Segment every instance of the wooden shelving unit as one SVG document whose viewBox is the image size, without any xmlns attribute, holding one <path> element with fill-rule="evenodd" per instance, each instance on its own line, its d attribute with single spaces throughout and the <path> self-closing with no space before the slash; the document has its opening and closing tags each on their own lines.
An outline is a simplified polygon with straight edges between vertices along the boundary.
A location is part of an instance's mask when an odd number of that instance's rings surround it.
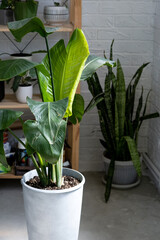
<svg viewBox="0 0 160 240">
<path fill-rule="evenodd" d="M 69 124 L 68 127 L 68 142 L 71 147 L 71 150 L 67 152 L 66 153 L 67 158 L 70 159 L 70 162 L 73 169 L 78 170 L 79 162 L 79 124 L 75 125 Z M 79 28 L 81 28 L 81 18 L 82 0 L 70 0 L 70 17 L 69 22 L 57 27 L 57 32 L 67 32 L 71 35 L 74 29 Z M 0 103 L 0 109 L 26 109 L 28 108 L 27 104 L 22 104 L 17 102 L 15 96 L 11 95 L 7 95 L 4 100 Z M 0 174 L 0 179 L 19 179 L 23 176 L 17 176 L 15 175 L 13 169 L 11 173 L 4 174 Z M 3 32 L 9 32 L 9 30 L 7 26 L 0 25 L 0 31 Z M 36 94 L 33 98 L 34 100 L 41 101 L 40 97 Z M 77 90 L 78 94 L 80 91 L 80 85 Z M 50 25 L 46 25 L 46 26 L 51 27 Z M 57 25 L 53 26 L 54 27 L 56 27 L 56 26 Z"/>
<path fill-rule="evenodd" d="M 74 25 L 71 23 L 65 23 L 60 26 L 52 25 L 47 25 L 47 24 L 44 26 L 49 27 L 57 27 L 56 33 L 57 32 L 72 32 L 74 28 Z M 9 30 L 7 26 L 5 25 L 0 25 L 0 31 L 3 32 L 9 32 Z"/>
</svg>

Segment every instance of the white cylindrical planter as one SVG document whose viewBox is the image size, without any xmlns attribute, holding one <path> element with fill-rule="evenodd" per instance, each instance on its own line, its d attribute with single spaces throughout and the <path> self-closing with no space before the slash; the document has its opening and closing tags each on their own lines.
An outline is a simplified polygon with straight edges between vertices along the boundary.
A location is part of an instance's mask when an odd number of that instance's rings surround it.
<svg viewBox="0 0 160 240">
<path fill-rule="evenodd" d="M 32 61 L 32 54 L 24 53 L 19 54 L 21 53 L 16 53 L 14 54 L 9 55 L 11 56 L 11 59 L 24 59 L 30 61 Z"/>
<path fill-rule="evenodd" d="M 138 176 L 135 168 L 132 161 L 115 161 L 115 168 L 114 172 L 113 179 L 112 183 L 116 185 L 128 185 L 136 183 L 138 179 Z M 111 160 L 105 157 L 103 153 L 103 158 L 105 169 L 105 173 L 107 176 L 109 165 Z"/>
<path fill-rule="evenodd" d="M 42 190 L 38 189 L 28 186 L 25 182 L 36 175 L 37 175 L 36 170 L 32 170 L 24 175 L 21 181 L 23 187 L 23 191 L 25 211 L 28 233 L 28 239 L 31 240 L 78 240 L 79 227 L 80 223 L 81 210 L 83 191 L 83 186 L 85 182 L 84 176 L 80 173 L 74 170 L 63 168 L 63 174 L 75 177 L 81 181 L 81 183 L 73 188 L 61 190 Z"/>
<path fill-rule="evenodd" d="M 51 6 L 45 6 L 44 9 L 44 18 L 47 24 L 52 25 L 57 24 L 55 25 L 60 24 L 61 24 L 67 21 L 68 21 L 69 15 L 69 13 L 68 8 L 67 8 L 64 6 L 55 6 L 49 5 Z"/>
<path fill-rule="evenodd" d="M 33 94 L 33 86 L 31 85 L 27 86 L 27 85 L 25 86 L 19 86 L 16 92 L 16 96 L 17 100 L 21 103 L 26 103 L 26 99 L 28 95 L 29 98 L 32 98 Z"/>
</svg>

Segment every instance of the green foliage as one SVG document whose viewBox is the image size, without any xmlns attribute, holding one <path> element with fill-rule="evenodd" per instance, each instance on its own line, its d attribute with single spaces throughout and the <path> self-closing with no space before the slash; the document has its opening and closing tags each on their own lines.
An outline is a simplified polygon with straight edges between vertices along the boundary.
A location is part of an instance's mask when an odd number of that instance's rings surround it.
<svg viewBox="0 0 160 240">
<path fill-rule="evenodd" d="M 5 110 L 0 109 L 0 162 L 6 167 L 8 166 L 5 155 L 3 145 L 3 134 L 4 130 L 14 123 L 23 113 L 22 112 L 18 112 L 17 110 L 17 112 L 10 110 L 7 109 Z"/>
<path fill-rule="evenodd" d="M 91 57 L 92 62 L 95 62 L 93 67 L 91 61 L 87 61 L 87 65 L 91 67 L 88 74 L 86 63 L 89 53 L 88 44 L 82 31 L 78 29 L 74 31 L 66 48 L 62 39 L 54 46 L 50 50 L 49 47 L 47 37 L 57 29 L 53 28 L 46 28 L 39 18 L 34 17 L 34 18 L 13 22 L 8 24 L 10 30 L 17 41 L 21 41 L 24 36 L 30 32 L 38 32 L 45 40 L 47 53 L 42 62 L 38 63 L 30 62 L 26 60 L 11 60 L 1 61 L 0 68 L 0 81 L 10 79 L 18 75 L 21 76 L 27 71 L 34 68 L 36 69 L 41 96 L 43 102 L 41 103 L 28 99 L 28 104 L 35 117 L 35 121 L 31 120 L 27 120 L 25 123 L 21 120 L 23 126 L 24 134 L 27 140 L 25 147 L 32 159 L 40 179 L 42 185 L 46 186 L 51 182 L 55 182 L 59 188 L 62 182 L 62 173 L 63 151 L 67 120 L 70 115 L 70 121 L 75 123 L 81 120 L 84 112 L 84 103 L 83 98 L 79 95 L 75 95 L 76 90 L 80 80 L 83 69 L 85 69 L 84 77 L 91 75 L 96 71 L 96 69 L 105 64 L 112 66 L 114 63 L 106 59 L 96 59 L 96 57 Z M 1 160 L 4 164 L 4 153 L 2 143 L 0 146 L 0 152 Z M 33 154 L 37 155 L 40 164 L 37 163 Z M 19 141 L 23 144 L 17 136 L 15 136 L 11 130 L 9 130 L 17 139 Z M 6 114 L 6 110 L 0 113 L 2 116 Z M 48 173 L 47 175 L 46 167 L 48 167 Z"/>
<path fill-rule="evenodd" d="M 42 103 L 34 101 L 30 99 L 27 99 L 27 102 L 36 120 L 34 121 L 28 120 L 23 124 L 23 128 L 25 136 L 29 145 L 37 152 L 48 162 L 54 164 L 57 162 L 61 154 L 65 137 L 67 121 L 63 120 L 64 115 L 68 104 L 68 99 L 64 99 L 59 101 L 53 102 L 46 102 Z"/>
<path fill-rule="evenodd" d="M 105 78 L 105 85 L 103 90 L 96 72 L 91 77 L 87 79 L 88 87 L 93 97 L 86 109 L 89 109 L 96 105 L 98 111 L 101 130 L 104 140 L 99 140 L 105 149 L 106 156 L 112 160 L 108 172 L 108 178 L 107 189 L 105 195 L 106 201 L 108 200 L 110 193 L 111 184 L 114 171 L 114 166 L 113 161 L 117 160 L 122 161 L 127 161 L 132 160 L 136 170 L 139 176 L 141 176 L 141 167 L 139 155 L 137 148 L 138 136 L 139 131 L 142 124 L 143 120 L 152 118 L 159 117 L 159 113 L 146 114 L 147 103 L 150 91 L 149 92 L 146 99 L 143 104 L 143 88 L 142 86 L 141 94 L 138 101 L 138 105 L 135 104 L 136 92 L 137 87 L 144 69 L 149 63 L 146 63 L 140 66 L 132 78 L 128 86 L 126 88 L 124 75 L 122 67 L 120 62 L 118 58 L 117 63 L 117 69 L 116 76 L 109 65 L 107 65 L 108 71 Z M 110 52 L 110 61 L 114 60 L 113 59 L 113 40 L 112 42 Z"/>
</svg>

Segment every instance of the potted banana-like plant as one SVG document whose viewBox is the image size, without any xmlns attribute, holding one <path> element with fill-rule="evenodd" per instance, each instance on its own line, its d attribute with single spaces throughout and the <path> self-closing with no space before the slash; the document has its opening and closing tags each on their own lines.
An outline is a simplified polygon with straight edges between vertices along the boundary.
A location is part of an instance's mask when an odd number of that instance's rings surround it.
<svg viewBox="0 0 160 240">
<path fill-rule="evenodd" d="M 87 81 L 89 90 L 93 97 L 86 109 L 86 112 L 96 105 L 98 111 L 101 131 L 104 139 L 99 140 L 105 149 L 103 156 L 105 167 L 106 179 L 104 179 L 106 186 L 105 199 L 108 201 L 110 194 L 112 183 L 113 186 L 121 189 L 136 186 L 139 182 L 138 176 L 141 177 L 141 166 L 140 155 L 137 148 L 138 138 L 138 134 L 144 120 L 159 117 L 159 112 L 148 114 L 146 112 L 150 90 L 148 93 L 145 101 L 143 105 L 143 86 L 140 95 L 137 106 L 135 103 L 136 95 L 136 89 L 144 69 L 149 63 L 146 63 L 139 67 L 127 87 L 126 85 L 123 70 L 120 62 L 118 58 L 117 63 L 116 75 L 110 66 L 108 66 L 108 71 L 105 78 L 105 83 L 104 90 L 101 86 L 97 72 L 87 79 Z M 113 54 L 112 50 L 114 41 L 112 41 L 110 52 L 110 60 L 113 60 Z"/>
<path fill-rule="evenodd" d="M 21 41 L 22 37 L 29 32 L 38 32 L 41 36 L 45 38 L 47 53 L 41 63 L 32 62 L 22 59 L 1 61 L 0 70 L 0 80 L 7 80 L 23 73 L 33 68 L 36 69 L 39 86 L 42 99 L 42 102 L 37 102 L 28 98 L 27 102 L 31 111 L 35 117 L 35 121 L 31 120 L 24 122 L 21 118 L 22 112 L 16 112 L 9 110 L 0 110 L 0 139 L 2 141 L 3 131 L 7 128 L 27 150 L 28 155 L 31 157 L 35 166 L 35 170 L 26 173 L 21 180 L 23 188 L 25 210 L 26 216 L 29 239 L 33 240 L 37 239 L 41 240 L 48 239 L 67 239 L 74 240 L 78 239 L 78 235 L 80 219 L 83 188 L 85 180 L 82 174 L 74 170 L 62 168 L 63 156 L 63 151 L 67 122 L 68 118 L 73 122 L 80 121 L 84 111 L 83 107 L 84 103 L 80 95 L 76 95 L 76 90 L 89 53 L 88 45 L 85 37 L 83 33 L 80 29 L 75 29 L 66 48 L 63 40 L 59 40 L 50 50 L 48 43 L 48 35 L 54 32 L 55 28 L 48 28 L 44 26 L 40 19 L 36 18 L 27 19 L 9 24 L 9 28 L 17 41 Z M 22 126 L 26 140 L 25 144 L 16 136 L 9 127 L 18 117 L 22 123 Z M 84 73 L 85 77 L 92 75 L 100 65 L 106 64 L 113 66 L 113 62 L 109 60 L 93 57 L 95 61 L 94 68 L 90 69 Z M 0 160 L 3 165 L 7 166 L 3 148 L 3 142 L 0 141 Z M 65 189 L 64 185 L 68 180 L 64 179 L 65 174 L 70 180 L 72 187 Z M 79 184 L 75 186 L 73 177 L 78 179 Z M 39 183 L 38 190 L 33 183 L 35 181 Z M 27 182 L 32 178 L 30 186 Z M 55 190 L 48 190 L 53 186 Z M 35 154 L 38 159 L 38 164 L 35 158 Z"/>
</svg>

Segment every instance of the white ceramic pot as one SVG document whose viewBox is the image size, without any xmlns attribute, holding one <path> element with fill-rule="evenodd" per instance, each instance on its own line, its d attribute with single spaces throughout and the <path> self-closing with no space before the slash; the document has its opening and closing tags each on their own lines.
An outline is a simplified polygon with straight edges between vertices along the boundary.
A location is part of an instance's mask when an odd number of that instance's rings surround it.
<svg viewBox="0 0 160 240">
<path fill-rule="evenodd" d="M 42 190 L 38 189 L 28 186 L 25 182 L 37 174 L 36 169 L 26 173 L 23 177 L 21 181 L 23 188 L 24 203 L 28 234 L 28 239 L 31 240 L 78 240 L 79 227 L 80 223 L 81 210 L 83 191 L 83 186 L 85 182 L 85 179 L 83 175 L 77 171 L 71 169 L 63 168 L 63 174 L 75 177 L 79 179 L 81 183 L 73 188 L 61 190 Z"/>
<path fill-rule="evenodd" d="M 47 24 L 51 25 L 54 24 L 60 24 L 67 21 L 69 16 L 69 12 L 67 8 L 64 6 L 45 6 L 44 9 L 44 18 Z"/>
<path fill-rule="evenodd" d="M 33 86 L 31 85 L 27 86 L 19 86 L 16 92 L 16 97 L 18 101 L 18 102 L 22 103 L 26 103 L 26 100 L 27 96 L 30 98 L 34 97 L 33 96 Z"/>
<path fill-rule="evenodd" d="M 113 177 L 113 181 L 112 181 L 114 185 L 131 185 L 138 182 L 138 176 L 132 161 L 115 161 L 115 168 Z M 105 157 L 103 153 L 103 159 L 105 168 L 105 172 L 106 176 L 107 176 L 109 165 L 111 160 Z"/>
<path fill-rule="evenodd" d="M 30 61 L 32 61 L 32 55 L 30 54 L 25 53 L 19 54 L 21 53 L 17 53 L 9 55 L 11 56 L 11 59 L 24 59 Z"/>
</svg>

